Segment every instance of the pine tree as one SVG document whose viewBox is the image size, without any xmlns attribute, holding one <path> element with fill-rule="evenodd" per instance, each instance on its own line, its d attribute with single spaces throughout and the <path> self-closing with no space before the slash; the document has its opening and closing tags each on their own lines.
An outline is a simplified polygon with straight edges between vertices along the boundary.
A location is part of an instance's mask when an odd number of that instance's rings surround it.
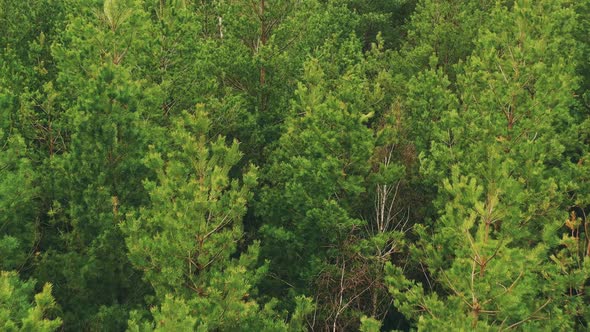
<svg viewBox="0 0 590 332">
<path fill-rule="evenodd" d="M 38 193 L 38 189 L 35 184 L 36 179 L 30 161 L 27 157 L 27 150 L 24 141 L 20 135 L 13 134 L 6 138 L 2 137 L 4 132 L 0 130 L 0 134 L 2 138 L 4 149 L 0 150 L 0 225 L 2 232 L 0 239 L 0 270 L 22 269 L 28 261 L 35 253 L 38 239 L 36 214 L 34 200 Z"/>
<path fill-rule="evenodd" d="M 579 296 L 588 277 L 588 265 L 579 249 L 581 242 L 575 219 L 567 218 L 568 196 L 571 180 L 565 151 L 569 142 L 574 141 L 570 111 L 576 86 L 574 48 L 571 36 L 575 23 L 573 11 L 562 2 L 550 1 L 518 1 L 510 8 L 498 4 L 493 13 L 489 27 L 480 34 L 475 51 L 462 68 L 457 81 L 461 104 L 458 108 L 445 110 L 436 124 L 430 152 L 423 160 L 423 173 L 438 182 L 440 190 L 435 204 L 440 214 L 434 224 L 415 227 L 420 240 L 413 248 L 415 256 L 428 267 L 427 283 L 430 288 L 405 279 L 399 268 L 389 267 L 391 289 L 397 308 L 416 321 L 419 329 L 478 329 L 485 330 L 501 328 L 552 329 L 575 328 L 582 305 Z"/>
<path fill-rule="evenodd" d="M 408 34 L 406 42 L 401 51 L 406 63 L 400 64 L 404 70 L 413 74 L 428 67 L 432 55 L 436 55 L 436 66 L 441 68 L 453 81 L 455 76 L 454 65 L 468 56 L 473 50 L 479 28 L 486 25 L 490 10 L 494 6 L 494 1 L 487 0 L 475 2 L 471 1 L 423 0 L 417 2 L 415 9 L 408 24 Z"/>
<path fill-rule="evenodd" d="M 24 282 L 20 280 L 16 272 L 8 272 L 2 271 L 0 274 L 0 328 L 4 331 L 36 331 L 45 332 L 56 331 L 62 324 L 61 318 L 54 318 L 56 304 L 51 294 L 52 288 L 52 284 L 45 284 L 41 293 L 35 294 L 33 303 L 30 302 L 34 292 L 35 281 L 31 280 Z"/>
<path fill-rule="evenodd" d="M 46 151 L 50 144 L 46 144 L 51 135 L 52 123 L 43 119 L 43 107 L 36 104 L 34 98 L 39 96 L 54 72 L 49 51 L 50 42 L 56 36 L 55 29 L 62 24 L 62 6 L 44 0 L 25 2 L 6 0 L 0 2 L 0 24 L 4 27 L 0 40 L 0 118 L 0 222 L 2 230 L 0 269 L 18 269 L 27 277 L 32 274 L 31 264 L 39 253 L 39 240 L 42 236 L 41 226 L 42 221 L 44 193 L 40 166 L 47 156 Z M 52 16 L 52 20 L 41 21 L 44 16 Z"/>
<path fill-rule="evenodd" d="M 270 163 L 264 174 L 264 182 L 257 211 L 262 219 L 263 253 L 271 262 L 271 277 L 266 280 L 264 288 L 275 294 L 303 294 L 315 297 L 317 307 L 317 323 L 309 328 L 344 329 L 356 329 L 363 313 L 381 316 L 380 270 L 382 260 L 388 260 L 400 239 L 399 234 L 389 227 L 389 221 L 374 215 L 365 208 L 367 202 L 372 202 L 368 190 L 377 184 L 390 184 L 402 173 L 397 165 L 375 162 L 376 172 L 372 172 L 372 157 L 378 154 L 375 149 L 376 135 L 368 124 L 375 111 L 370 105 L 382 95 L 379 89 L 369 84 L 364 72 L 364 60 L 358 40 L 351 38 L 342 45 L 328 43 L 320 54 L 323 58 L 310 60 L 306 65 L 304 79 L 299 85 L 286 129 L 270 159 Z M 371 214 L 370 221 L 363 220 L 366 214 Z"/>
<path fill-rule="evenodd" d="M 147 150 L 147 140 L 158 135 L 158 127 L 153 125 L 160 114 L 151 111 L 159 105 L 159 89 L 135 76 L 135 70 L 149 50 L 146 40 L 148 27 L 145 13 L 134 1 L 104 1 L 102 8 L 95 8 L 85 1 L 71 8 L 70 23 L 52 49 L 59 73 L 52 88 L 55 108 L 62 112 L 61 125 L 66 149 L 48 159 L 45 185 L 51 196 L 46 232 L 40 245 L 44 251 L 37 262 L 36 277 L 43 281 L 50 281 L 57 285 L 55 295 L 64 311 L 64 325 L 66 329 L 77 330 L 87 326 L 101 330 L 119 330 L 125 327 L 129 307 L 140 305 L 147 290 L 127 259 L 124 241 L 117 224 L 127 209 L 137 206 L 147 198 L 140 182 L 147 176 L 148 170 L 141 165 L 141 159 Z"/>
<path fill-rule="evenodd" d="M 123 224 L 131 262 L 144 273 L 144 278 L 155 290 L 157 309 L 152 310 L 156 330 L 192 329 L 203 330 L 284 330 L 287 326 L 274 314 L 271 303 L 261 309 L 253 299 L 254 285 L 265 272 L 266 266 L 256 267 L 259 247 L 258 243 L 251 244 L 247 251 L 235 258 L 236 251 L 243 236 L 242 218 L 246 211 L 246 204 L 251 198 L 250 189 L 256 185 L 255 168 L 243 174 L 241 181 L 230 178 L 229 173 L 241 158 L 237 141 L 227 147 L 223 136 L 211 141 L 207 135 L 211 123 L 199 108 L 195 114 L 184 113 L 182 117 L 176 120 L 170 134 L 169 146 L 154 147 L 145 159 L 145 163 L 157 173 L 157 180 L 144 182 L 150 197 L 149 202 L 136 216 Z M 140 329 L 138 318 L 130 322 L 131 329 Z M 151 325 L 143 323 L 145 329 Z"/>
</svg>

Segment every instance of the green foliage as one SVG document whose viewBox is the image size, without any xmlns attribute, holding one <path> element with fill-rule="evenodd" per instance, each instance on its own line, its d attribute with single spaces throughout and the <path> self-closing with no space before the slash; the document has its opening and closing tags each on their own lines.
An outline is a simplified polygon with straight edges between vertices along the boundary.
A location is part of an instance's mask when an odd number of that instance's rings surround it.
<svg viewBox="0 0 590 332">
<path fill-rule="evenodd" d="M 357 35 L 362 38 L 365 49 L 368 49 L 378 35 L 382 36 L 387 48 L 397 47 L 403 40 L 403 36 L 407 33 L 405 24 L 416 4 L 415 0 L 374 1 L 349 0 L 345 1 L 351 9 L 359 14 L 359 27 Z"/>
<path fill-rule="evenodd" d="M 185 113 L 182 119 L 176 121 L 170 137 L 172 143 L 164 149 L 168 151 L 165 157 L 152 149 L 145 160 L 146 165 L 156 171 L 158 182 L 149 181 L 144 184 L 150 195 L 150 206 L 140 211 L 139 216 L 124 227 L 128 236 L 127 241 L 132 262 L 142 269 L 153 266 L 146 270 L 145 276 L 155 288 L 158 295 L 183 290 L 185 285 L 198 284 L 199 271 L 215 266 L 222 267 L 229 263 L 231 254 L 235 251 L 242 234 L 241 218 L 245 214 L 250 188 L 256 184 L 256 177 L 253 171 L 244 175 L 242 187 L 237 180 L 230 180 L 228 173 L 241 157 L 236 141 L 228 148 L 223 137 L 209 143 L 206 135 L 210 123 L 200 111 L 195 116 Z"/>
<path fill-rule="evenodd" d="M 31 280 L 24 282 L 20 280 L 16 272 L 8 272 L 2 271 L 0 274 L 0 328 L 4 331 L 36 331 L 45 332 L 56 331 L 62 324 L 61 318 L 54 318 L 54 313 L 56 305 L 54 299 L 51 294 L 52 288 L 52 284 L 45 284 L 43 288 L 42 292 L 34 295 L 34 302 L 30 303 L 33 297 L 35 281 Z"/>
<path fill-rule="evenodd" d="M 59 41 L 54 44 L 52 50 L 58 69 L 57 81 L 48 90 L 55 89 L 55 107 L 61 111 L 60 124 L 66 133 L 65 150 L 51 156 L 44 166 L 48 169 L 43 183 L 51 193 L 46 199 L 49 230 L 40 245 L 45 249 L 38 262 L 37 276 L 40 280 L 51 281 L 60 286 L 54 294 L 64 309 L 65 326 L 69 329 L 79 329 L 88 324 L 103 321 L 107 325 L 97 328 L 119 330 L 126 321 L 127 310 L 121 310 L 121 305 L 136 305 L 146 291 L 126 257 L 123 238 L 117 225 L 121 215 L 130 207 L 136 206 L 146 199 L 141 182 L 148 172 L 139 162 L 147 150 L 146 140 L 157 133 L 151 123 L 148 110 L 153 109 L 159 91 L 144 81 L 134 79 L 134 68 L 139 62 L 144 45 L 145 13 L 131 2 L 107 1 L 100 9 L 87 7 L 71 15 L 69 24 Z"/>
<path fill-rule="evenodd" d="M 408 63 L 413 73 L 429 65 L 432 55 L 436 56 L 435 67 L 443 69 L 445 73 L 453 77 L 455 73 L 452 66 L 465 59 L 472 51 L 477 38 L 477 34 L 480 28 L 487 25 L 490 10 L 496 1 L 485 0 L 476 2 L 470 1 L 423 0 L 417 2 L 415 10 L 411 17 L 411 22 L 409 22 L 407 43 L 402 50 Z"/>
<path fill-rule="evenodd" d="M 309 62 L 306 71 L 308 83 L 299 87 L 298 92 L 299 99 L 293 112 L 300 115 L 293 118 L 288 126 L 287 132 L 281 139 L 280 146 L 275 153 L 267 177 L 274 185 L 267 190 L 263 190 L 262 207 L 266 220 L 277 225 L 271 232 L 283 249 L 281 256 L 289 261 L 291 268 L 301 269 L 293 260 L 296 256 L 321 255 L 326 251 L 318 248 L 328 243 L 335 243 L 342 239 L 357 221 L 349 217 L 342 205 L 352 204 L 354 200 L 363 190 L 361 183 L 368 170 L 368 165 L 362 162 L 369 158 L 373 144 L 371 131 L 363 125 L 364 114 L 350 108 L 336 96 L 327 94 L 323 85 L 323 73 L 315 62 Z M 305 250 L 300 255 L 288 254 L 291 250 Z"/>
<path fill-rule="evenodd" d="M 365 316 L 361 318 L 361 324 L 360 331 L 363 332 L 377 332 L 381 331 L 381 322 L 373 318 L 370 318 Z"/>
<path fill-rule="evenodd" d="M 589 1 L 547 0 L 460 1 L 456 0 L 254 0 L 250 1 L 126 0 L 0 0 L 0 272 L 0 289 L 0 330 L 137 331 L 470 330 L 586 330 L 590 319 L 588 305 L 590 184 Z"/>
<path fill-rule="evenodd" d="M 381 296 L 378 286 L 369 291 L 363 290 L 367 285 L 380 283 L 380 260 L 389 258 L 399 240 L 399 234 L 384 224 L 380 227 L 361 219 L 364 213 L 363 206 L 373 181 L 389 184 L 400 175 L 399 167 L 382 167 L 381 173 L 371 178 L 371 159 L 375 152 L 376 136 L 367 124 L 375 112 L 370 103 L 374 87 L 366 80 L 361 64 L 364 60 L 357 41 L 352 38 L 339 47 L 327 43 L 321 59 L 313 59 L 306 63 L 304 79 L 299 85 L 286 129 L 270 159 L 270 164 L 265 173 L 265 185 L 262 189 L 257 210 L 263 221 L 264 254 L 271 262 L 271 277 L 264 283 L 274 291 L 284 288 L 286 293 L 314 296 L 322 305 L 318 306 L 318 323 L 331 328 L 358 328 L 359 312 L 370 307 L 381 314 L 378 300 Z"/>
<path fill-rule="evenodd" d="M 159 309 L 152 310 L 156 330 L 182 330 L 195 328 L 199 330 L 273 330 L 286 328 L 281 320 L 275 321 L 275 314 L 270 303 L 261 310 L 256 302 L 250 299 L 250 293 L 255 291 L 253 285 L 265 273 L 266 267 L 255 267 L 260 244 L 254 242 L 239 258 L 232 258 L 243 235 L 242 218 L 246 211 L 246 204 L 251 198 L 250 189 L 256 185 L 255 168 L 245 173 L 240 181 L 230 178 L 229 173 L 241 157 L 237 141 L 227 147 L 223 136 L 211 141 L 206 137 L 210 124 L 202 110 L 198 109 L 195 114 L 184 113 L 182 118 L 176 120 L 170 136 L 170 144 L 162 148 L 166 156 L 152 148 L 145 160 L 146 165 L 157 173 L 157 181 L 145 181 L 145 186 L 150 196 L 150 204 L 140 210 L 138 216 L 123 224 L 131 262 L 144 273 L 144 278 L 154 289 L 157 297 L 164 300 Z M 131 329 L 139 328 L 136 322 L 131 320 Z"/>
<path fill-rule="evenodd" d="M 412 249 L 416 257 L 428 267 L 430 286 L 445 289 L 444 297 L 428 291 L 421 285 L 406 280 L 399 268 L 389 267 L 389 280 L 396 305 L 406 316 L 415 319 L 419 329 L 476 329 L 487 330 L 497 328 L 551 329 L 574 328 L 577 323 L 564 317 L 577 315 L 581 308 L 576 308 L 577 297 L 588 277 L 586 264 L 575 247 L 580 245 L 579 233 L 561 234 L 568 231 L 563 222 L 569 202 L 567 191 L 572 179 L 567 171 L 569 161 L 563 152 L 572 140 L 572 120 L 568 109 L 573 105 L 572 92 L 576 87 L 573 38 L 567 38 L 574 28 L 574 15 L 570 8 L 556 1 L 538 2 L 518 1 L 512 8 L 497 5 L 491 19 L 498 24 L 481 33 L 476 49 L 461 70 L 458 82 L 461 104 L 455 110 L 449 102 L 443 106 L 429 154 L 424 155 L 422 172 L 440 185 L 436 205 L 440 212 L 435 224 L 415 228 L 420 240 Z"/>
<path fill-rule="evenodd" d="M 33 253 L 37 241 L 35 213 L 33 200 L 39 192 L 34 183 L 35 177 L 30 161 L 27 157 L 27 151 L 24 141 L 20 135 L 13 134 L 4 141 L 4 149 L 0 151 L 0 226 L 2 233 L 0 240 L 0 268 L 5 270 L 22 268 Z"/>
</svg>

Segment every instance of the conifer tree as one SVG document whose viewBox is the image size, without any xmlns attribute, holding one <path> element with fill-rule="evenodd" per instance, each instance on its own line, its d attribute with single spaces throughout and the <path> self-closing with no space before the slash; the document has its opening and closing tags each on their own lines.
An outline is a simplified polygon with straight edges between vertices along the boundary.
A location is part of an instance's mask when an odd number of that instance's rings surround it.
<svg viewBox="0 0 590 332">
<path fill-rule="evenodd" d="M 233 257 L 243 236 L 242 218 L 246 211 L 246 204 L 251 198 L 250 189 L 256 185 L 256 176 L 253 168 L 244 174 L 241 180 L 230 178 L 229 173 L 241 157 L 237 141 L 227 147 L 223 136 L 211 141 L 207 135 L 211 123 L 199 108 L 195 114 L 185 113 L 174 122 L 168 146 L 153 147 L 144 162 L 157 173 L 157 180 L 144 182 L 150 196 L 149 204 L 140 210 L 138 216 L 123 223 L 131 262 L 144 273 L 144 278 L 155 290 L 157 309 L 151 310 L 155 325 L 143 323 L 136 317 L 130 321 L 130 329 L 199 330 L 284 330 L 288 326 L 276 316 L 271 303 L 262 308 L 252 299 L 255 291 L 254 285 L 265 272 L 266 266 L 256 267 L 259 245 L 255 243 L 237 257 Z"/>
<path fill-rule="evenodd" d="M 493 6 L 494 1 L 487 0 L 475 2 L 471 1 L 441 0 L 421 0 L 417 2 L 408 24 L 408 34 L 406 42 L 400 50 L 405 62 L 400 64 L 402 71 L 412 75 L 428 67 L 432 55 L 436 56 L 436 68 L 440 67 L 454 82 L 455 74 L 453 66 L 468 56 L 473 50 L 479 28 L 487 22 L 490 10 Z"/>
<path fill-rule="evenodd" d="M 216 90 L 214 96 L 208 100 L 211 106 L 212 131 L 237 138 L 244 143 L 245 160 L 264 162 L 280 135 L 284 128 L 284 122 L 298 81 L 303 73 L 303 64 L 326 40 L 336 35 L 342 40 L 356 27 L 358 20 L 345 5 L 339 2 L 305 1 L 258 0 L 249 2 L 237 1 L 218 1 L 213 5 L 199 6 L 200 16 L 204 23 L 202 27 L 207 38 L 199 64 L 206 66 L 208 72 L 214 73 L 215 80 L 213 86 Z"/>
<path fill-rule="evenodd" d="M 381 315 L 380 273 L 381 261 L 389 259 L 400 239 L 399 234 L 388 227 L 384 219 L 365 221 L 366 203 L 370 201 L 368 191 L 374 183 L 388 184 L 401 175 L 398 165 L 375 165 L 379 174 L 372 173 L 372 158 L 375 153 L 376 135 L 367 125 L 374 112 L 373 93 L 380 96 L 380 92 L 369 83 L 364 74 L 364 59 L 358 39 L 351 38 L 340 46 L 328 43 L 320 54 L 323 58 L 310 60 L 306 65 L 304 79 L 297 91 L 297 99 L 293 101 L 290 119 L 267 168 L 257 210 L 264 222 L 261 230 L 264 243 L 264 254 L 271 262 L 271 276 L 265 282 L 265 286 L 280 294 L 304 294 L 315 298 L 317 309 L 316 325 L 309 325 L 310 329 L 357 329 L 362 311 L 374 315 Z"/>
<path fill-rule="evenodd" d="M 590 248 L 588 217 L 590 210 L 590 65 L 590 0 L 399 0 L 377 1 L 347 0 L 202 0 L 0 0 L 0 330 L 176 331 L 205 330 L 280 331 L 325 330 L 585 330 L 590 322 L 588 283 Z"/>
<path fill-rule="evenodd" d="M 39 253 L 39 241 L 42 236 L 43 208 L 42 203 L 45 198 L 41 165 L 45 160 L 52 125 L 50 121 L 43 120 L 43 107 L 35 106 L 35 98 L 42 94 L 44 84 L 51 79 L 54 72 L 49 51 L 50 42 L 56 35 L 55 28 L 62 23 L 62 5 L 43 0 L 26 2 L 6 0 L 0 2 L 0 24 L 4 27 L 0 40 L 0 120 L 0 223 L 2 224 L 0 269 L 19 269 L 25 278 L 33 274 L 31 264 Z M 43 17 L 52 17 L 52 20 L 42 20 Z"/>
<path fill-rule="evenodd" d="M 417 284 L 404 278 L 399 268 L 389 267 L 391 288 L 397 308 L 416 321 L 419 329 L 494 329 L 501 328 L 546 329 L 575 328 L 582 306 L 580 296 L 588 276 L 588 264 L 579 249 L 581 241 L 575 219 L 568 218 L 570 175 L 567 171 L 569 160 L 564 154 L 568 142 L 574 141 L 570 111 L 576 86 L 574 49 L 571 34 L 575 26 L 575 15 L 563 2 L 522 0 L 509 7 L 498 4 L 493 13 L 490 25 L 480 34 L 475 51 L 462 69 L 457 81 L 461 104 L 457 109 L 450 108 L 443 112 L 434 129 L 434 137 L 429 153 L 423 160 L 423 174 L 439 181 L 439 193 L 435 204 L 440 214 L 434 224 L 415 227 L 420 239 L 413 250 L 417 258 L 428 267 L 427 283 Z"/>
<path fill-rule="evenodd" d="M 69 25 L 52 49 L 58 71 L 54 89 L 56 107 L 64 113 L 61 125 L 66 137 L 64 151 L 50 159 L 46 166 L 49 170 L 45 182 L 53 197 L 48 213 L 48 228 L 41 245 L 45 249 L 38 262 L 36 277 L 43 281 L 52 281 L 56 286 L 55 295 L 64 311 L 64 328 L 77 330 L 87 326 L 100 330 L 119 330 L 125 326 L 129 307 L 140 304 L 147 289 L 143 286 L 138 272 L 134 271 L 127 259 L 123 238 L 117 225 L 121 215 L 129 208 L 139 205 L 146 197 L 140 182 L 146 177 L 147 170 L 140 162 L 147 149 L 146 141 L 150 135 L 158 136 L 157 127 L 151 125 L 160 114 L 152 111 L 159 105 L 159 89 L 134 76 L 136 68 L 145 54 L 148 27 L 145 12 L 133 1 L 107 0 L 98 9 L 85 2 L 71 9 Z"/>
<path fill-rule="evenodd" d="M 0 238 L 0 270 L 22 269 L 28 261 L 36 252 L 36 246 L 38 241 L 37 230 L 37 218 L 34 200 L 38 193 L 38 189 L 35 185 L 35 176 L 30 161 L 27 157 L 27 150 L 23 138 L 17 134 L 13 134 L 5 138 L 1 129 L 0 136 L 4 149 L 0 150 L 0 227 L 2 231 Z"/>
<path fill-rule="evenodd" d="M 24 282 L 20 280 L 17 272 L 8 272 L 2 271 L 0 274 L 0 328 L 4 331 L 34 331 L 47 332 L 56 331 L 62 324 L 61 318 L 54 318 L 56 304 L 51 294 L 52 288 L 52 284 L 45 284 L 43 288 L 42 292 L 34 295 L 34 301 L 31 302 L 34 292 L 35 281 L 31 280 Z"/>
</svg>

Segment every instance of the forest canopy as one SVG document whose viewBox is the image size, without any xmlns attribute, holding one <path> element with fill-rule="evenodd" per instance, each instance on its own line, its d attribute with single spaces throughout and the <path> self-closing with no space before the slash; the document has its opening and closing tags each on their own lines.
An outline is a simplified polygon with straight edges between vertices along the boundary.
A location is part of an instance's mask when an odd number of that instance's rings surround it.
<svg viewBox="0 0 590 332">
<path fill-rule="evenodd" d="M 587 331 L 590 319 L 590 225 L 590 0 L 214 0 L 0 0 L 0 331 L 382 331 Z"/>
</svg>

